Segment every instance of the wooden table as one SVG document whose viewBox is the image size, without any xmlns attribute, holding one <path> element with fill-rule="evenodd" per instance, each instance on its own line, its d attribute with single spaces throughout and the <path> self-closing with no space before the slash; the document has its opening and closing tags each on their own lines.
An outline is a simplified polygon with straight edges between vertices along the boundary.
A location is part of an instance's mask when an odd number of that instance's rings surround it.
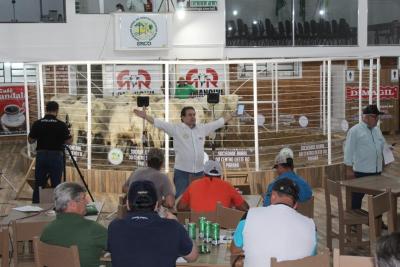
<svg viewBox="0 0 400 267">
<path fill-rule="evenodd" d="M 262 206 L 263 202 L 263 200 L 261 196 L 259 195 L 243 195 L 243 197 L 249 205 L 251 207 L 257 207 Z"/>
<path fill-rule="evenodd" d="M 346 209 L 350 210 L 352 201 L 351 194 L 353 192 L 366 193 L 364 194 L 376 195 L 383 192 L 389 187 L 396 198 L 400 197 L 400 177 L 396 177 L 389 174 L 384 173 L 381 175 L 368 176 L 349 180 L 340 181 L 340 184 L 346 187 Z M 391 211 L 395 216 L 397 213 L 397 201 L 394 201 L 393 210 Z M 395 219 L 395 229 L 397 229 L 397 223 Z"/>
<path fill-rule="evenodd" d="M 194 262 L 190 263 L 178 263 L 175 265 L 180 266 L 199 266 L 204 267 L 208 266 L 219 267 L 227 267 L 231 266 L 231 262 L 230 264 L 231 258 L 230 259 L 231 255 L 229 248 L 230 245 L 226 244 L 221 244 L 217 246 L 214 246 L 209 243 L 207 243 L 207 244 L 210 249 L 211 253 L 207 254 L 199 254 L 199 255 L 198 259 Z M 197 240 L 197 245 L 199 245 L 203 242 L 201 240 Z"/>
<path fill-rule="evenodd" d="M 4 226 L 8 226 L 12 221 L 17 220 L 21 220 L 25 222 L 39 222 L 43 221 L 45 222 L 49 222 L 55 219 L 56 215 L 53 211 L 54 204 L 26 204 L 29 205 L 42 207 L 43 211 L 37 212 L 22 212 L 12 209 L 10 213 L 2 220 L 1 225 Z M 86 216 L 84 217 L 90 220 L 97 221 L 97 220 L 105 202 L 95 202 L 96 209 L 100 212 L 96 215 Z M 22 219 L 26 217 L 26 219 Z"/>
</svg>

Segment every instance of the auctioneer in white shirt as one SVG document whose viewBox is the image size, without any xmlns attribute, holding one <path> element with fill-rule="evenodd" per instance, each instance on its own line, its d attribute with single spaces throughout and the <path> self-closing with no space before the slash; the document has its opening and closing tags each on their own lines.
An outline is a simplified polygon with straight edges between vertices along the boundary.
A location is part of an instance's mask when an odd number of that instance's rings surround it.
<svg viewBox="0 0 400 267">
<path fill-rule="evenodd" d="M 186 172 L 195 173 L 203 171 L 204 161 L 204 150 L 205 138 L 212 132 L 224 126 L 225 121 L 223 117 L 217 120 L 209 123 L 202 124 L 202 123 L 197 124 L 192 128 L 183 123 L 174 124 L 172 123 L 166 122 L 160 119 L 154 119 L 154 126 L 165 131 L 169 136 L 173 137 L 173 142 L 175 153 L 175 163 L 174 168 Z"/>
</svg>

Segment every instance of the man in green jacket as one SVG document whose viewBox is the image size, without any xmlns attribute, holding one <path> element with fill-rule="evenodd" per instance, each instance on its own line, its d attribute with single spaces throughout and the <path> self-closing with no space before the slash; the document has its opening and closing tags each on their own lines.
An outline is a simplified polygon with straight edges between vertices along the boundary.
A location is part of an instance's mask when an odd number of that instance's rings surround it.
<svg viewBox="0 0 400 267">
<path fill-rule="evenodd" d="M 181 99 L 186 99 L 190 97 L 197 92 L 197 91 L 193 85 L 188 84 L 184 77 L 180 77 L 177 83 L 178 83 L 176 87 L 175 93 L 175 97 Z"/>
<path fill-rule="evenodd" d="M 107 239 L 107 229 L 94 221 L 88 220 L 84 218 L 88 201 L 85 188 L 79 184 L 70 182 L 66 182 L 57 186 L 54 192 L 55 208 L 57 215 L 56 219 L 46 226 L 40 238 L 42 242 L 53 245 L 68 247 L 74 245 L 78 246 L 81 267 L 98 267 L 100 263 L 99 261 L 102 251 L 106 249 Z"/>
</svg>

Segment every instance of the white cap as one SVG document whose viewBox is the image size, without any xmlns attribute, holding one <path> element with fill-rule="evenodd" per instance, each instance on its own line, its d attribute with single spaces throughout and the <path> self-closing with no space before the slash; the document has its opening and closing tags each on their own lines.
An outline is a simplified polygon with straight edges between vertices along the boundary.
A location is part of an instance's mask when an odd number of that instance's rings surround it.
<svg viewBox="0 0 400 267">
<path fill-rule="evenodd" d="M 275 166 L 279 164 L 286 164 L 288 163 L 288 159 L 291 159 L 292 163 L 293 161 L 294 154 L 293 151 L 289 148 L 285 148 L 281 149 L 277 156 L 275 158 L 274 164 Z"/>
<path fill-rule="evenodd" d="M 222 168 L 220 163 L 216 161 L 212 160 L 210 160 L 206 162 L 204 166 L 204 173 L 208 176 L 215 176 L 217 177 L 222 175 Z"/>
</svg>

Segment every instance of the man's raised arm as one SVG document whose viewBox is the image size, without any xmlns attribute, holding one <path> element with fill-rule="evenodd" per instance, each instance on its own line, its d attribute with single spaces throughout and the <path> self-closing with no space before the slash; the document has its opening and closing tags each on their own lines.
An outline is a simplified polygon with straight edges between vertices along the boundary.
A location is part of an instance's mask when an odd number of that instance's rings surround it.
<svg viewBox="0 0 400 267">
<path fill-rule="evenodd" d="M 152 124 L 154 124 L 154 118 L 152 116 L 148 115 L 147 115 L 145 110 L 141 110 L 135 109 L 132 111 L 139 117 L 143 119 L 145 119 Z"/>
</svg>

